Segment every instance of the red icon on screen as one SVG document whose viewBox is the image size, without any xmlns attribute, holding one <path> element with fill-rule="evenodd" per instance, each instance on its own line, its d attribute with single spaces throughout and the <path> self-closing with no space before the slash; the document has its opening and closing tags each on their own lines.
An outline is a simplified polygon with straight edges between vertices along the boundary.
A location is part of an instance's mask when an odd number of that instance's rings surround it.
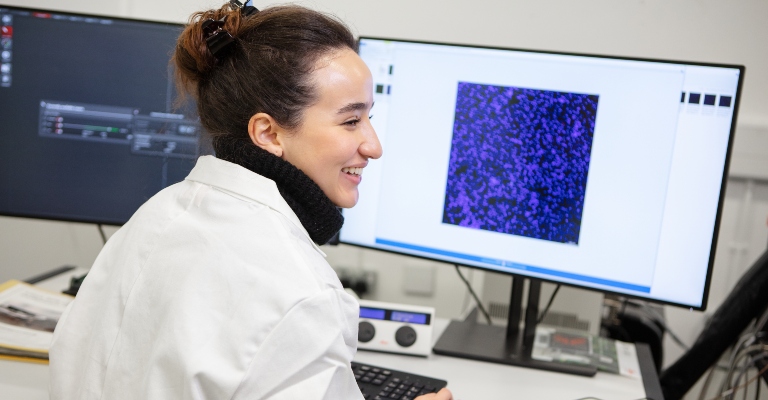
<svg viewBox="0 0 768 400">
<path fill-rule="evenodd" d="M 8 38 L 12 37 L 13 31 L 13 27 L 11 26 L 2 26 L 2 28 L 0 28 L 0 37 L 4 38 Z"/>
</svg>

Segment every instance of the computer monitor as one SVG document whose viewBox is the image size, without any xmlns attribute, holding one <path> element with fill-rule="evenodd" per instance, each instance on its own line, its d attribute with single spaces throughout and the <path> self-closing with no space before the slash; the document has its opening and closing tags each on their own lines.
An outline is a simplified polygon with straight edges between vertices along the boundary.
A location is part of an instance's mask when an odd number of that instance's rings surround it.
<svg viewBox="0 0 768 400">
<path fill-rule="evenodd" d="M 201 127 L 192 105 L 177 105 L 172 71 L 169 61 L 182 25 L 0 6 L 0 183 L 0 215 L 16 216 L 119 225 L 125 223 L 141 204 L 164 187 L 184 179 L 201 151 L 200 139 Z"/>
<path fill-rule="evenodd" d="M 355 208 L 346 210 L 340 242 L 530 278 L 701 310 L 705 309 L 744 67 L 738 66 L 518 50 L 362 37 L 359 42 L 359 54 L 372 71 L 374 82 L 373 124 L 384 147 L 384 158 L 369 165 L 360 186 L 360 201 Z"/>
</svg>

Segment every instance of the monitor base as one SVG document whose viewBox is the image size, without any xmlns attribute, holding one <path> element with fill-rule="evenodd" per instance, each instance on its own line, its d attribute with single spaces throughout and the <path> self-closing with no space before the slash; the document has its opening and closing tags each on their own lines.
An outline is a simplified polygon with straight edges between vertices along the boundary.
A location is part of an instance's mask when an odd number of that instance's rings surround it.
<svg viewBox="0 0 768 400">
<path fill-rule="evenodd" d="M 597 370 L 594 366 L 590 366 L 543 361 L 534 359 L 520 350 L 523 346 L 520 340 L 506 341 L 506 327 L 492 326 L 479 324 L 472 321 L 460 321 L 452 320 L 433 348 L 433 352 L 437 354 L 483 361 L 572 374 L 586 376 L 594 376 Z"/>
<path fill-rule="evenodd" d="M 537 360 L 531 357 L 534 343 L 541 281 L 530 279 L 528 300 L 523 330 L 520 330 L 521 309 L 523 285 L 525 278 L 515 277 L 512 284 L 512 289 L 507 327 L 478 324 L 472 316 L 464 321 L 451 321 L 433 348 L 433 352 L 437 354 L 483 361 L 586 376 L 594 376 L 597 371 L 596 366 Z"/>
</svg>

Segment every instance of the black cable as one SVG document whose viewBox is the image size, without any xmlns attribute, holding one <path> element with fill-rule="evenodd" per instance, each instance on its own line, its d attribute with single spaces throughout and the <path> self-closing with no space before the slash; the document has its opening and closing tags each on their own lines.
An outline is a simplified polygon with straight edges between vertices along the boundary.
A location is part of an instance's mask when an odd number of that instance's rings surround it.
<svg viewBox="0 0 768 400">
<path fill-rule="evenodd" d="M 670 335 L 671 339 L 683 349 L 685 350 L 689 350 L 689 346 L 683 342 L 681 338 L 666 324 L 665 319 L 660 313 L 649 305 L 645 303 L 629 302 L 629 304 L 640 308 L 650 315 L 650 316 L 654 322 L 658 323 L 663 330 Z"/>
<path fill-rule="evenodd" d="M 539 317 L 537 321 L 537 325 L 541 323 L 543 321 L 547 314 L 555 298 L 555 297 L 559 290 L 561 285 L 557 284 L 544 310 Z"/>
<path fill-rule="evenodd" d="M 626 311 L 627 303 L 628 303 L 628 299 L 627 298 L 623 298 L 622 302 L 622 306 L 619 314 L 623 315 Z"/>
<path fill-rule="evenodd" d="M 456 270 L 461 279 L 465 284 L 471 294 L 475 300 L 478 307 L 485 317 L 487 321 L 488 325 L 492 325 L 491 318 L 489 314 L 484 307 L 476 294 L 473 289 L 471 285 L 461 272 L 458 264 L 454 264 Z"/>
<path fill-rule="evenodd" d="M 98 224 L 98 229 L 104 244 L 106 244 L 107 240 L 107 238 L 103 228 L 103 226 L 102 224 Z"/>
</svg>

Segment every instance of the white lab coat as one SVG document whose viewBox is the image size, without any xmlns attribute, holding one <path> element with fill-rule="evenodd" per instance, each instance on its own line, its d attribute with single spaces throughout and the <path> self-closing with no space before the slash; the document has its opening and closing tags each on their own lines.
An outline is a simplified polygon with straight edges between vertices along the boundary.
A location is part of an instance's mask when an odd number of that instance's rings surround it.
<svg viewBox="0 0 768 400">
<path fill-rule="evenodd" d="M 344 291 L 334 273 L 272 181 L 232 163 L 204 155 L 185 180 L 162 191 L 148 201 L 104 246 L 78 294 L 57 326 L 50 354 L 50 398 L 54 399 L 362 399 L 349 365 L 357 346 L 358 303 Z"/>
</svg>

